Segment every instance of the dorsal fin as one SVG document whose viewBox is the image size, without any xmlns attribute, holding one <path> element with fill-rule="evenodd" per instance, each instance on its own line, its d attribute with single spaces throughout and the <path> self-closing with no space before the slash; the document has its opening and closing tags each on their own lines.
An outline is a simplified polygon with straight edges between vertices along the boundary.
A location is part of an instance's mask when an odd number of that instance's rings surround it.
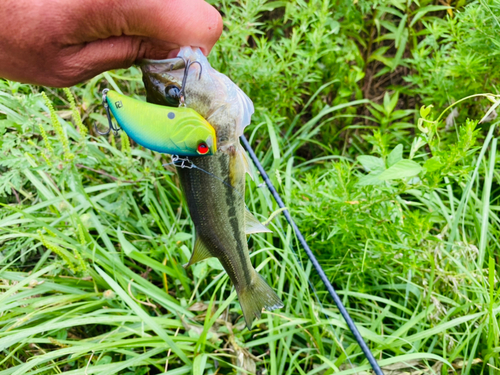
<svg viewBox="0 0 500 375">
<path fill-rule="evenodd" d="M 188 263 L 184 265 L 185 268 L 205 259 L 212 257 L 213 257 L 209 250 L 202 241 L 199 237 L 197 237 L 195 243 L 192 255 Z"/>
<path fill-rule="evenodd" d="M 245 210 L 245 233 L 248 234 L 259 233 L 263 232 L 272 233 L 272 231 L 261 223 L 260 223 L 258 219 L 253 216 L 251 212 L 247 210 Z"/>
</svg>

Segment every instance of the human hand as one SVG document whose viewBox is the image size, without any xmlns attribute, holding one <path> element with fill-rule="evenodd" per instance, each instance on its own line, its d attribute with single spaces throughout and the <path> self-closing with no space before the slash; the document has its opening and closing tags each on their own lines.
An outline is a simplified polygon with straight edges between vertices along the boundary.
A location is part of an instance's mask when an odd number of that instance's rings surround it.
<svg viewBox="0 0 500 375">
<path fill-rule="evenodd" d="M 200 47 L 204 54 L 208 54 L 222 32 L 222 19 L 216 9 L 202 0 L 17 0 L 3 0 L 0 9 L 0 77 L 22 82 L 57 87 L 70 86 L 88 79 L 100 73 L 111 69 L 126 68 L 142 58 L 159 59 L 174 57 L 179 47 L 184 46 Z"/>
</svg>

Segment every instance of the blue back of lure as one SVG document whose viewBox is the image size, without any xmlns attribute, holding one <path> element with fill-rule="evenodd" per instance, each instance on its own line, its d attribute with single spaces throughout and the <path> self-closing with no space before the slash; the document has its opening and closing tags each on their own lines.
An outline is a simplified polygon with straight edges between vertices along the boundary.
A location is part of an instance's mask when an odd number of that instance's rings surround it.
<svg viewBox="0 0 500 375">
<path fill-rule="evenodd" d="M 216 134 L 214 128 L 200 115 L 192 109 L 183 107 L 167 107 L 140 101 L 109 90 L 106 97 L 107 103 L 117 122 L 130 138 L 143 147 L 162 153 L 172 154 L 182 156 L 195 156 L 216 154 Z"/>
</svg>

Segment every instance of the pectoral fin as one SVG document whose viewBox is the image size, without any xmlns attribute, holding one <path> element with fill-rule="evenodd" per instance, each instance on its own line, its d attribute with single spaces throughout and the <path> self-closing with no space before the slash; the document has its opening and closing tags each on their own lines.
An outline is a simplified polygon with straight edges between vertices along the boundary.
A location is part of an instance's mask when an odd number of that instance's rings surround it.
<svg viewBox="0 0 500 375">
<path fill-rule="evenodd" d="M 255 180 L 250 167 L 250 162 L 247 154 L 245 151 L 245 150 L 241 144 L 239 144 L 238 152 L 242 162 L 245 172 L 246 173 L 249 175 L 252 180 Z"/>
<path fill-rule="evenodd" d="M 260 223 L 258 219 L 253 216 L 250 211 L 246 210 L 245 211 L 245 233 L 248 234 L 259 233 L 263 232 L 272 233 L 272 231 L 261 223 Z"/>
<path fill-rule="evenodd" d="M 190 259 L 188 263 L 184 265 L 184 269 L 185 268 L 205 259 L 209 258 L 213 256 L 205 245 L 199 237 L 198 236 L 195 242 L 194 249 Z"/>
</svg>

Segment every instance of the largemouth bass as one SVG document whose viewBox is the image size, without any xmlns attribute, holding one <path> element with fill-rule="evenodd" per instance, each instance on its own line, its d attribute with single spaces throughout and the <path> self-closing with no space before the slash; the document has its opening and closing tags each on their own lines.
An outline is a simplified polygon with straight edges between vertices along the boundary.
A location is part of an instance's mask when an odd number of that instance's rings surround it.
<svg viewBox="0 0 500 375">
<path fill-rule="evenodd" d="M 185 61 L 172 59 L 161 64 L 157 63 L 145 64 L 142 67 L 148 102 L 165 105 L 175 105 L 184 77 L 184 62 L 198 62 L 191 65 L 184 87 L 185 105 L 201 114 L 215 129 L 217 141 L 217 151 L 213 156 L 190 157 L 188 162 L 192 168 L 177 168 L 181 184 L 196 231 L 196 239 L 189 265 L 210 257 L 216 257 L 221 263 L 235 287 L 247 327 L 251 329 L 254 318 L 260 318 L 263 307 L 269 310 L 283 307 L 283 303 L 274 291 L 255 270 L 250 261 L 246 234 L 269 231 L 246 209 L 244 200 L 245 190 L 245 175 L 248 170 L 248 161 L 239 140 L 245 126 L 249 124 L 253 109 L 252 102 L 229 78 L 213 69 L 199 49 L 193 51 L 190 47 L 183 47 L 179 55 Z"/>
</svg>

